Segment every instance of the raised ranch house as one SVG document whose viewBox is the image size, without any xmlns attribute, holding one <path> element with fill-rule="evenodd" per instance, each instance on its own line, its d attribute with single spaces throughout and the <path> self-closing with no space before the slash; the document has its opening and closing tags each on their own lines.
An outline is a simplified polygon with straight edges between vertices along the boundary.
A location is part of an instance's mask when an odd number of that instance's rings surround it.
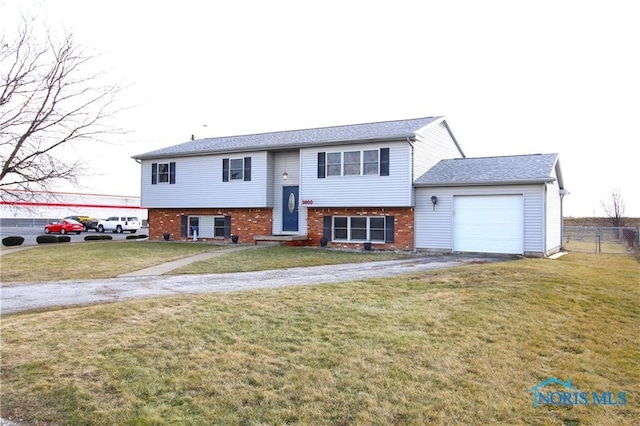
<svg viewBox="0 0 640 426">
<path fill-rule="evenodd" d="M 134 156 L 141 165 L 141 205 L 148 210 L 150 239 L 162 239 L 166 233 L 173 239 L 228 239 L 235 234 L 242 243 L 276 239 L 293 244 L 361 247 L 368 241 L 376 249 L 427 250 L 441 252 L 488 252 L 544 256 L 558 251 L 561 245 L 562 197 L 564 190 L 557 154 L 545 154 L 467 159 L 443 116 L 402 120 L 195 140 Z"/>
</svg>

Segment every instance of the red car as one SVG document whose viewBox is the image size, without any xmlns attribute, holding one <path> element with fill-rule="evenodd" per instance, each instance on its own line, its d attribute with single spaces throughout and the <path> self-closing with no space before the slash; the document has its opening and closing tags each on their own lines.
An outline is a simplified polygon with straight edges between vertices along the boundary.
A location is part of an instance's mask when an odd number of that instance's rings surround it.
<svg viewBox="0 0 640 426">
<path fill-rule="evenodd" d="M 51 233 L 56 233 L 65 234 L 70 232 L 74 232 L 79 235 L 84 229 L 84 225 L 79 222 L 71 219 L 62 219 L 64 220 L 48 223 L 44 228 L 44 232 L 48 234 Z"/>
</svg>

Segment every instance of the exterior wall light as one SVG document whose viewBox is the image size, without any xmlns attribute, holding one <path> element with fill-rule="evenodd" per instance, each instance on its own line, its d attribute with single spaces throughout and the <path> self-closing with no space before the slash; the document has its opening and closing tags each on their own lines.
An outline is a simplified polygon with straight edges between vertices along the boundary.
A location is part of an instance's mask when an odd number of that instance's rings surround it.
<svg viewBox="0 0 640 426">
<path fill-rule="evenodd" d="M 436 197 L 435 195 L 431 197 L 431 201 L 433 205 L 433 209 L 435 212 L 435 207 L 437 203 L 438 199 L 437 200 L 437 195 Z"/>
</svg>

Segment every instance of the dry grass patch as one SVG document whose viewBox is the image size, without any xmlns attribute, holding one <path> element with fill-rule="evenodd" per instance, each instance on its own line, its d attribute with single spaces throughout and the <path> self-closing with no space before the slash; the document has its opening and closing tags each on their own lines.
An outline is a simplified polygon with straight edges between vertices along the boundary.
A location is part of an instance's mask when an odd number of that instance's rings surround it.
<svg viewBox="0 0 640 426">
<path fill-rule="evenodd" d="M 270 247 L 257 247 L 227 254 L 226 256 L 212 258 L 194 263 L 170 272 L 171 275 L 242 272 L 280 269 L 350 263 L 364 263 L 368 262 L 401 259 L 415 256 L 407 252 L 359 251 L 336 250 L 306 247 L 268 246 Z"/>
<path fill-rule="evenodd" d="M 57 244 L 31 248 L 27 250 L 2 255 L 1 260 L 0 278 L 3 285 L 10 283 L 21 282 L 103 278 L 115 277 L 120 274 L 137 270 L 207 251 L 218 250 L 221 246 L 198 244 L 175 243 L 127 240 L 123 241 L 107 241 L 87 242 L 76 244 Z"/>
<path fill-rule="evenodd" d="M 168 298 L 8 316 L 2 320 L 2 416 L 59 424 L 383 424 L 634 424 L 640 416 L 640 336 L 640 312 L 639 265 L 632 257 L 570 254 L 557 261 L 536 259 L 468 266 L 413 275 L 333 285 L 297 287 L 201 296 Z M 548 377 L 569 378 L 578 389 L 586 391 L 626 391 L 630 402 L 625 406 L 534 407 L 528 389 Z"/>
</svg>

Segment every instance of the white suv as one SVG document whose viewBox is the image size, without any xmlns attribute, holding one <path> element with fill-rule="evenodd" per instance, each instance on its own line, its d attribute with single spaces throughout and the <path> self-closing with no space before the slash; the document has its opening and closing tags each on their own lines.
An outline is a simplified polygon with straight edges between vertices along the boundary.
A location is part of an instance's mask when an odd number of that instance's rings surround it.
<svg viewBox="0 0 640 426">
<path fill-rule="evenodd" d="M 115 233 L 121 233 L 125 231 L 128 231 L 132 233 L 136 233 L 138 229 L 142 226 L 138 217 L 120 216 L 114 216 L 104 220 L 100 220 L 97 226 L 97 230 L 102 233 L 106 230 L 111 231 Z"/>
</svg>

